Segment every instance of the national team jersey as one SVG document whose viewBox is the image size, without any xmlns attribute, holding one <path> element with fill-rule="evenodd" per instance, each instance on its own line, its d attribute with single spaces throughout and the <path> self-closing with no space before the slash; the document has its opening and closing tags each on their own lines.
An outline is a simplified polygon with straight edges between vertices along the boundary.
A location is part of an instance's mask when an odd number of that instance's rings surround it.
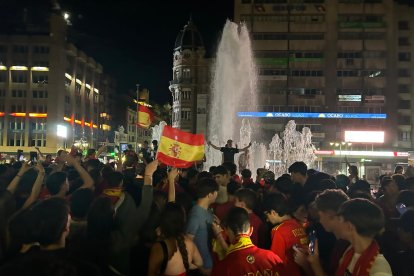
<svg viewBox="0 0 414 276">
<path fill-rule="evenodd" d="M 219 204 L 220 203 L 213 203 L 210 207 L 214 210 L 214 214 L 222 221 L 225 219 L 227 214 L 230 209 L 234 207 L 234 202 L 230 201 L 227 201 L 227 202 Z"/>
<path fill-rule="evenodd" d="M 301 275 L 301 271 L 300 266 L 295 263 L 293 253 L 294 252 L 293 247 L 295 245 L 302 247 L 308 247 L 308 238 L 306 234 L 305 230 L 301 224 L 295 219 L 289 219 L 276 226 L 272 230 L 272 238 L 271 251 L 275 253 L 281 258 L 285 265 L 286 273 L 291 276 Z"/>
<path fill-rule="evenodd" d="M 242 275 L 269 275 L 276 276 L 289 275 L 284 273 L 284 269 L 282 261 L 276 254 L 269 250 L 260 249 L 253 244 L 248 236 L 242 235 L 234 242 L 229 246 L 226 257 L 214 265 L 211 275 L 219 276 Z"/>
</svg>

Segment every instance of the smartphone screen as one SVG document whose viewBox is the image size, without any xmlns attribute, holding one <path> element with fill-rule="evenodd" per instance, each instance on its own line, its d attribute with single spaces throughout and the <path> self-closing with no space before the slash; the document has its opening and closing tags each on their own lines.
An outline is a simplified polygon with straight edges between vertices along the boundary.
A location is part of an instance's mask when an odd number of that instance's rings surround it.
<svg viewBox="0 0 414 276">
<path fill-rule="evenodd" d="M 396 208 L 398 211 L 400 215 L 402 215 L 407 211 L 407 207 L 406 206 L 404 203 L 398 203 L 396 206 Z"/>
<path fill-rule="evenodd" d="M 17 150 L 17 160 L 21 162 L 25 160 L 24 159 L 23 150 Z"/>
<path fill-rule="evenodd" d="M 36 163 L 38 159 L 38 153 L 33 151 L 31 151 L 30 154 L 30 160 L 31 164 L 34 164 L 32 165 L 36 164 Z"/>
<path fill-rule="evenodd" d="M 316 236 L 316 232 L 314 229 L 309 235 L 309 248 L 310 254 L 314 254 L 315 248 Z"/>
</svg>

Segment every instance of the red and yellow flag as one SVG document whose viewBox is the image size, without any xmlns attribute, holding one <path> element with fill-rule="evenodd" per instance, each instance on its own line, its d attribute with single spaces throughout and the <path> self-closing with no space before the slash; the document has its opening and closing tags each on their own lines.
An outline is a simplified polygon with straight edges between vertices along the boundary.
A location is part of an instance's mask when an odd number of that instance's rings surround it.
<svg viewBox="0 0 414 276">
<path fill-rule="evenodd" d="M 157 155 L 157 159 L 164 164 L 178 168 L 187 168 L 193 166 L 195 161 L 203 160 L 204 154 L 204 134 L 191 134 L 169 126 L 165 126 L 160 140 Z"/>
<path fill-rule="evenodd" d="M 152 123 L 154 119 L 154 114 L 148 107 L 141 105 L 139 105 L 138 110 L 138 126 L 142 127 L 143 128 L 149 128 Z"/>
</svg>

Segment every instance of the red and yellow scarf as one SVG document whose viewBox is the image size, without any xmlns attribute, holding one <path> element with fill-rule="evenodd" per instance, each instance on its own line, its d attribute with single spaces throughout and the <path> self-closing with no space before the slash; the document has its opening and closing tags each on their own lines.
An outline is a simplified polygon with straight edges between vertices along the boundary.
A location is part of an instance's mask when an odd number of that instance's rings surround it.
<svg viewBox="0 0 414 276">
<path fill-rule="evenodd" d="M 369 276 L 372 266 L 375 260 L 379 253 L 379 247 L 375 239 L 371 244 L 361 255 L 358 259 L 353 269 L 352 274 L 354 276 Z M 335 276 L 344 276 L 346 271 L 348 267 L 351 262 L 355 252 L 354 248 L 352 248 L 345 252 L 342 262 L 341 262 Z"/>
<path fill-rule="evenodd" d="M 117 203 L 121 196 L 123 191 L 122 188 L 107 188 L 109 189 L 104 189 L 102 193 L 105 196 L 111 199 L 112 203 L 113 204 L 115 205 Z"/>
<path fill-rule="evenodd" d="M 229 246 L 227 250 L 226 255 L 228 255 L 233 252 L 239 250 L 240 250 L 254 246 L 254 245 L 251 240 L 249 235 L 242 234 L 242 235 L 237 236 L 235 240 Z"/>
<path fill-rule="evenodd" d="M 235 240 L 229 245 L 227 249 L 224 249 L 219 242 L 218 243 L 216 239 L 213 239 L 212 244 L 212 250 L 217 256 L 218 260 L 222 260 L 229 254 L 235 251 L 243 249 L 250 247 L 254 245 L 251 240 L 249 235 L 242 234 L 242 235 L 237 236 Z"/>
</svg>

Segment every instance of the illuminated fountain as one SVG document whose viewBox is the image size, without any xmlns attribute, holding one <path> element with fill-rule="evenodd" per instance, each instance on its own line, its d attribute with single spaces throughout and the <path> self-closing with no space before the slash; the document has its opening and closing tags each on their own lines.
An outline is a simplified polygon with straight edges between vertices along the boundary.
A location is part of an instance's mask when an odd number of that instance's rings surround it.
<svg viewBox="0 0 414 276">
<path fill-rule="evenodd" d="M 246 118 L 241 121 L 237 116 L 238 111 L 253 111 L 257 105 L 257 73 L 250 41 L 248 29 L 244 24 L 238 25 L 228 20 L 225 25 L 212 70 L 213 81 L 211 87 L 211 95 L 208 126 L 208 135 L 207 140 L 220 147 L 224 146 L 228 139 L 234 140 L 240 149 L 252 142 L 249 152 L 249 160 L 248 167 L 255 176 L 257 168 L 267 167 L 278 175 L 285 173 L 289 165 L 296 161 L 303 161 L 310 166 L 315 159 L 314 148 L 311 142 L 311 133 L 309 128 L 303 128 L 302 132 L 296 131 L 296 125 L 293 121 L 289 121 L 281 137 L 276 133 L 269 145 L 264 144 L 253 141 L 254 137 L 260 137 L 261 126 L 257 123 L 252 124 Z M 222 152 L 206 146 L 206 157 L 207 161 L 204 167 L 205 171 L 211 166 L 222 164 Z M 241 106 L 250 106 L 250 110 L 239 110 Z M 235 162 L 237 165 L 238 155 L 235 155 Z"/>
<path fill-rule="evenodd" d="M 301 132 L 297 131 L 295 122 L 291 119 L 285 127 L 281 139 L 278 134 L 275 134 L 270 143 L 267 158 L 270 170 L 272 170 L 277 176 L 287 172 L 288 167 L 293 163 L 297 161 L 303 161 L 309 166 L 315 161 L 316 157 L 314 153 L 315 149 L 311 141 L 312 134 L 308 127 L 304 127 Z"/>
<path fill-rule="evenodd" d="M 248 29 L 244 24 L 238 25 L 232 22 L 227 21 L 224 27 L 221 39 L 216 56 L 215 62 L 212 68 L 212 74 L 213 80 L 211 86 L 211 93 L 208 129 L 208 138 L 214 145 L 223 146 L 229 138 L 234 140 L 239 147 L 242 148 L 248 145 L 252 135 L 243 134 L 239 143 L 236 142 L 239 135 L 239 127 L 237 114 L 239 106 L 248 104 L 253 108 L 256 104 L 256 82 L 257 76 L 251 46 Z M 222 160 L 221 152 L 208 147 L 206 150 L 207 166 L 221 164 Z"/>
</svg>

